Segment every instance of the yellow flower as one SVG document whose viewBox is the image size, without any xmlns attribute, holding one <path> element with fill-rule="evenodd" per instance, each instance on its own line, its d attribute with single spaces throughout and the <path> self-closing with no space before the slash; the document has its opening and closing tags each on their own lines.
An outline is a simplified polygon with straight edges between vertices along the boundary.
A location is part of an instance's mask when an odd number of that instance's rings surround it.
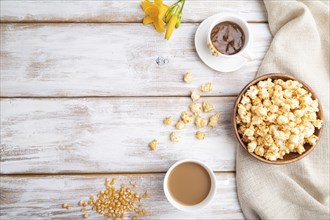
<svg viewBox="0 0 330 220">
<path fill-rule="evenodd" d="M 177 15 L 176 14 L 172 16 L 169 21 L 165 35 L 165 39 L 168 40 L 169 40 L 172 34 L 178 19 Z"/>
<path fill-rule="evenodd" d="M 160 32 L 164 32 L 165 30 L 165 28 L 164 28 L 166 24 L 163 20 L 163 19 L 165 16 L 165 14 L 169 7 L 167 5 L 163 4 L 163 1 L 161 0 L 156 0 L 153 2 L 148 1 L 150 0 L 144 0 L 143 2 L 142 0 L 141 6 L 143 10 L 147 16 L 144 18 L 143 23 L 145 25 L 150 24 L 152 23 L 157 31 Z"/>
</svg>

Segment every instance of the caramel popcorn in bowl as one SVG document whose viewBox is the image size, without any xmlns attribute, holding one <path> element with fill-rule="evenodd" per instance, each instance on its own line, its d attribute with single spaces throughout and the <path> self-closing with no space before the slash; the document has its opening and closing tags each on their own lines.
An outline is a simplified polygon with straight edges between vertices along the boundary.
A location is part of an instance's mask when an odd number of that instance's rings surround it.
<svg viewBox="0 0 330 220">
<path fill-rule="evenodd" d="M 248 151 L 271 161 L 279 159 L 283 159 L 284 155 L 288 154 L 292 152 L 301 154 L 305 151 L 304 144 L 309 144 L 313 146 L 317 143 L 318 137 L 314 135 L 315 129 L 321 129 L 323 121 L 318 119 L 317 112 L 319 111 L 318 100 L 312 98 L 312 94 L 304 88 L 300 82 L 293 80 L 285 80 L 279 79 L 273 80 L 269 78 L 267 80 L 259 81 L 256 85 L 250 86 L 241 99 L 238 105 L 237 112 L 236 121 L 238 128 L 238 132 L 243 140 L 247 145 Z"/>
</svg>

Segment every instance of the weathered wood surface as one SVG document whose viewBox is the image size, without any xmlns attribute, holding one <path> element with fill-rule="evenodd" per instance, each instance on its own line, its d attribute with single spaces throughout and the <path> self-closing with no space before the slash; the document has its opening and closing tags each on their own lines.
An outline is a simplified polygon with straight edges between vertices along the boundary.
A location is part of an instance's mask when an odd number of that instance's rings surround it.
<svg viewBox="0 0 330 220">
<path fill-rule="evenodd" d="M 81 207 L 76 204 L 81 200 L 88 200 L 89 196 L 95 195 L 104 189 L 104 182 L 105 178 L 117 177 L 117 185 L 124 183 L 129 184 L 130 179 L 134 181 L 138 184 L 137 192 L 141 194 L 148 190 L 150 193 L 150 198 L 143 201 L 143 205 L 150 213 L 141 219 L 243 219 L 236 194 L 235 175 L 231 173 L 216 173 L 217 183 L 216 196 L 210 205 L 203 210 L 192 213 L 187 213 L 179 211 L 172 207 L 168 202 L 163 192 L 162 186 L 164 174 L 112 175 L 68 176 L 5 177 L 1 177 L 1 207 L 0 212 L 1 220 L 18 219 L 82 219 Z M 89 219 L 105 219 L 104 217 L 90 210 L 88 210 Z M 67 210 L 61 208 L 62 203 L 68 203 L 74 207 Z"/>
<path fill-rule="evenodd" d="M 49 0 L 37 0 L 33 1 L 27 0 L 3 0 L 1 3 L 1 22 L 141 22 L 144 16 L 143 12 L 140 8 L 140 0 L 131 1 L 105 0 L 94 1 L 90 0 L 71 0 L 67 1 Z M 190 0 L 186 2 L 184 10 L 183 22 L 200 22 L 211 15 L 216 13 L 231 12 L 239 15 L 250 22 L 267 22 L 267 16 L 263 1 L 259 0 L 236 0 L 232 1 L 206 0 Z M 176 1 L 164 1 L 169 5 Z"/>
<path fill-rule="evenodd" d="M 165 116 L 172 115 L 174 120 L 177 121 L 182 111 L 188 110 L 188 106 L 192 101 L 188 98 L 167 98 L 145 98 L 115 98 L 37 99 L 1 99 L 1 174 L 24 173 L 66 173 L 141 172 L 165 172 L 176 160 L 191 158 L 202 160 L 209 164 L 214 171 L 235 171 L 235 150 L 238 144 L 233 135 L 231 123 L 231 114 L 234 98 L 219 98 L 213 97 L 203 98 L 214 104 L 216 110 L 221 113 L 220 125 L 213 129 L 209 127 L 200 130 L 207 132 L 206 140 L 200 141 L 195 138 L 196 129 L 190 122 L 185 129 L 177 132 L 181 137 L 181 141 L 176 144 L 170 142 L 169 137 L 170 132 L 175 130 L 174 126 L 165 126 L 162 122 Z M 148 143 L 155 138 L 160 142 L 156 152 L 149 150 Z M 205 117 L 212 113 L 204 113 Z M 217 89 L 217 85 L 213 86 Z"/>
<path fill-rule="evenodd" d="M 117 177 L 120 182 L 137 181 L 140 193 L 147 189 L 152 197 L 144 203 L 149 212 L 145 219 L 243 219 L 237 198 L 235 180 L 235 150 L 238 145 L 233 136 L 230 121 L 234 97 L 224 97 L 237 95 L 246 83 L 253 79 L 272 38 L 267 26 L 267 14 L 262 1 L 256 0 L 244 1 L 190 0 L 186 3 L 182 25 L 174 34 L 171 40 L 167 42 L 149 26 L 144 28 L 141 22 L 144 16 L 138 1 L 96 0 L 71 0 L 67 1 L 51 0 L 1 0 L 0 6 L 1 42 L 0 111 L 1 116 L 0 153 L 0 216 L 1 220 L 14 219 L 80 219 L 82 214 L 76 202 L 102 191 L 105 178 Z M 220 12 L 234 12 L 250 22 L 255 41 L 253 47 L 256 59 L 234 73 L 219 73 L 210 69 L 199 59 L 194 46 L 194 34 L 200 22 L 209 16 Z M 173 208 L 166 200 L 162 187 L 164 173 L 175 161 L 187 158 L 201 159 L 217 172 L 217 194 L 210 206 L 200 212 L 184 213 Z M 207 81 L 213 81 L 214 90 L 206 96 L 225 96 L 203 98 L 212 102 L 221 114 L 220 126 L 215 129 L 206 128 L 207 138 L 200 142 L 193 136 L 196 130 L 192 124 L 179 133 L 181 140 L 178 144 L 171 143 L 167 136 L 175 128 L 163 126 L 162 121 L 165 116 L 172 115 L 176 120 L 191 101 L 186 97 L 167 97 L 172 96 L 188 96 L 190 90 Z M 181 75 L 190 70 L 195 78 L 193 84 L 183 84 Z M 157 152 L 150 151 L 147 145 L 154 138 L 159 140 Z M 169 62 L 161 66 L 156 64 L 157 57 L 164 57 Z M 64 210 L 60 205 L 65 202 L 74 205 L 74 209 Z M 89 210 L 90 219 L 105 219 Z"/>
<path fill-rule="evenodd" d="M 256 59 L 247 63 L 244 67 L 234 73 L 219 73 L 209 68 L 199 59 L 194 46 L 194 34 L 199 24 L 184 24 L 176 31 L 170 41 L 165 41 L 162 34 L 157 34 L 152 27 L 145 27 L 141 24 L 1 24 L 1 96 L 12 97 L 31 97 L 35 96 L 50 97 L 85 96 L 187 96 L 190 88 L 206 81 L 214 81 L 219 88 L 206 95 L 213 96 L 220 96 L 237 95 L 244 86 L 255 77 L 256 72 L 271 41 L 271 35 L 266 24 L 250 24 L 255 40 L 253 47 Z M 194 84 L 182 84 L 182 74 L 187 71 L 192 71 L 194 78 Z M 156 61 L 159 56 L 168 59 L 168 63 L 159 66 Z"/>
</svg>

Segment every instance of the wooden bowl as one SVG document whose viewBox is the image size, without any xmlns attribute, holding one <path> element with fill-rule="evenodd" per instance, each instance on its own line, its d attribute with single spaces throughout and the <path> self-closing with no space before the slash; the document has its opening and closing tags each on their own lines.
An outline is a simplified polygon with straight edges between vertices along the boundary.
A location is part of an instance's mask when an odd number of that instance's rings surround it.
<svg viewBox="0 0 330 220">
<path fill-rule="evenodd" d="M 317 99 L 317 97 L 313 90 L 307 84 L 300 80 L 299 80 L 292 76 L 287 74 L 280 74 L 276 73 L 276 74 L 273 73 L 271 74 L 264 75 L 255 79 L 245 86 L 238 96 L 233 109 L 232 123 L 235 135 L 242 148 L 247 151 L 250 155 L 259 160 L 266 163 L 271 164 L 288 164 L 299 160 L 303 158 L 309 154 L 315 147 L 319 140 L 318 138 L 316 145 L 313 146 L 309 144 L 304 144 L 305 152 L 301 154 L 295 153 L 290 153 L 285 155 L 282 159 L 278 159 L 275 161 L 271 161 L 264 158 L 248 151 L 247 146 L 242 140 L 241 136 L 238 132 L 238 127 L 236 123 L 237 109 L 242 97 L 251 85 L 256 85 L 260 81 L 266 80 L 270 78 L 274 80 L 276 79 L 289 80 L 295 80 L 299 82 L 303 85 L 303 88 L 312 93 L 312 99 Z M 323 120 L 323 114 L 321 106 L 319 102 L 319 112 L 317 112 L 317 118 Z M 315 128 L 314 134 L 320 138 L 322 128 L 320 129 Z"/>
</svg>

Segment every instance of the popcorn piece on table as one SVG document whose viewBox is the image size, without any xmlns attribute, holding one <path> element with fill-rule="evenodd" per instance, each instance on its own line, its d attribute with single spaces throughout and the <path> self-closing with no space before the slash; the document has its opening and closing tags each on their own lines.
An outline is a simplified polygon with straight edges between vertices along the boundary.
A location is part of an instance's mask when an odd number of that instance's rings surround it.
<svg viewBox="0 0 330 220">
<path fill-rule="evenodd" d="M 206 113 L 211 111 L 214 110 L 214 107 L 210 102 L 204 101 L 202 107 L 203 107 L 203 111 L 206 112 Z"/>
<path fill-rule="evenodd" d="M 179 120 L 176 124 L 176 126 L 175 124 L 176 129 L 181 130 L 185 127 L 185 123 L 181 120 Z"/>
<path fill-rule="evenodd" d="M 170 136 L 170 140 L 175 143 L 179 142 L 180 138 L 175 132 L 171 132 Z"/>
<path fill-rule="evenodd" d="M 197 115 L 195 118 L 195 121 L 194 122 L 197 128 L 202 128 L 206 126 L 208 121 L 206 119 L 201 117 L 201 116 Z"/>
<path fill-rule="evenodd" d="M 186 124 L 187 124 L 193 120 L 193 115 L 190 113 L 188 113 L 184 111 L 184 112 L 181 113 L 181 120 Z"/>
<path fill-rule="evenodd" d="M 163 120 L 164 125 L 165 124 L 166 125 L 170 125 L 172 122 L 172 118 L 173 117 L 169 116 L 167 117 Z"/>
<path fill-rule="evenodd" d="M 206 135 L 205 133 L 198 131 L 197 131 L 195 136 L 197 136 L 195 137 L 199 140 L 201 140 L 205 139 Z"/>
<path fill-rule="evenodd" d="M 200 104 L 196 103 L 191 103 L 189 106 L 190 110 L 194 115 L 198 115 L 202 110 L 202 106 Z"/>
<path fill-rule="evenodd" d="M 190 72 L 186 72 L 183 78 L 183 80 L 187 83 L 191 83 L 192 81 L 192 74 Z"/>
<path fill-rule="evenodd" d="M 192 90 L 194 91 L 191 91 L 191 98 L 193 102 L 198 101 L 200 98 L 200 96 L 196 90 Z"/>
<path fill-rule="evenodd" d="M 154 140 L 149 143 L 149 148 L 150 146 L 151 150 L 155 151 L 157 147 L 158 142 L 157 141 L 155 138 Z"/>
<path fill-rule="evenodd" d="M 218 124 L 219 119 L 220 117 L 220 113 L 218 112 L 214 114 L 215 115 L 210 116 L 209 120 L 208 125 L 209 126 L 213 128 L 215 128 Z"/>
<path fill-rule="evenodd" d="M 204 92 L 208 92 L 212 91 L 212 83 L 210 82 L 203 84 L 200 88 L 201 91 Z"/>
</svg>

